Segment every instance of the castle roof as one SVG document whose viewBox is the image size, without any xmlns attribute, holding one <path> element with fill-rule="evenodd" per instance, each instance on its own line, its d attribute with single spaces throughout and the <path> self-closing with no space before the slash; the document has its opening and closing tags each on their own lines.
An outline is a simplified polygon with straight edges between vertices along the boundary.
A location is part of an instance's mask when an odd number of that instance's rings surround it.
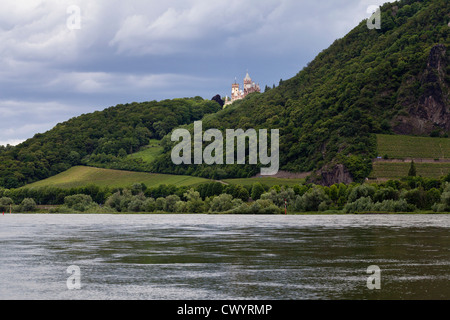
<svg viewBox="0 0 450 320">
<path fill-rule="evenodd" d="M 251 81 L 251 79 L 248 72 L 247 71 L 246 78 L 245 76 L 244 80 L 249 81 Z"/>
</svg>

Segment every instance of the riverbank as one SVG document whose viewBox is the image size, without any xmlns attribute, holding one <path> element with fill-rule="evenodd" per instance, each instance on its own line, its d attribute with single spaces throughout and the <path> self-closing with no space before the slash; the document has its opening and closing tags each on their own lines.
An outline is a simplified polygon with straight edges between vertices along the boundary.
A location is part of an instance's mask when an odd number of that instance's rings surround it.
<svg viewBox="0 0 450 320">
<path fill-rule="evenodd" d="M 288 216 L 297 215 L 303 215 L 307 216 L 312 215 L 345 215 L 349 216 L 354 215 L 443 215 L 450 214 L 450 212 L 435 212 L 430 210 L 426 211 L 404 212 L 373 212 L 375 211 L 347 213 L 342 211 L 331 211 L 319 212 L 315 211 L 309 212 L 289 212 L 286 214 L 253 214 L 225 213 L 227 212 L 219 213 L 215 212 L 213 213 L 209 212 L 201 213 L 181 213 L 165 212 L 161 211 L 157 212 L 116 212 L 112 211 L 96 212 L 55 212 L 51 210 L 40 210 L 35 212 L 19 213 L 20 212 L 5 213 L 2 215 L 19 214 L 46 214 L 50 215 L 65 214 L 69 215 L 74 214 L 102 215 L 106 214 L 119 215 L 228 215 L 232 216 L 237 215 L 260 216 L 262 215 L 277 216 L 290 215 Z"/>
</svg>

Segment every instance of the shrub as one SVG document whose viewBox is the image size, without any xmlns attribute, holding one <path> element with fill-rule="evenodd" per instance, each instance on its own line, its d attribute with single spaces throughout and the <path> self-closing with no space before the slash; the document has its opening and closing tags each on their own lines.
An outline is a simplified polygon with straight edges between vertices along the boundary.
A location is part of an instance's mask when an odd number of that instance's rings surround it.
<svg viewBox="0 0 450 320">
<path fill-rule="evenodd" d="M 344 212 L 349 213 L 359 212 L 363 212 L 372 210 L 373 206 L 373 203 L 370 197 L 361 197 L 356 200 L 356 201 L 348 203 L 344 206 Z"/>
<path fill-rule="evenodd" d="M 328 204 L 330 201 L 322 187 L 316 186 L 308 191 L 302 196 L 297 196 L 292 207 L 294 211 L 303 212 L 308 212 L 319 211 L 319 206 L 321 211 L 327 210 L 329 205 Z"/>
<path fill-rule="evenodd" d="M 143 204 L 143 211 L 146 212 L 154 212 L 156 208 L 156 206 L 155 199 L 151 198 L 146 198 L 146 199 Z"/>
<path fill-rule="evenodd" d="M 388 188 L 382 188 L 376 191 L 373 197 L 373 201 L 377 202 L 381 202 L 387 200 L 398 200 L 399 198 L 399 192 L 395 190 L 391 187 L 386 187 Z"/>
<path fill-rule="evenodd" d="M 176 195 L 170 195 L 165 198 L 166 200 L 164 206 L 164 211 L 167 212 L 171 213 L 176 212 L 176 203 L 180 201 L 182 199 Z"/>
<path fill-rule="evenodd" d="M 346 204 L 344 208 L 344 212 L 348 213 L 361 212 L 368 212 L 372 211 L 377 212 L 410 212 L 415 210 L 416 208 L 415 206 L 410 204 L 404 199 L 398 200 L 392 200 L 392 199 L 374 203 L 370 197 L 364 197 L 360 198 L 354 202 Z"/>
<path fill-rule="evenodd" d="M 5 212 L 9 212 L 10 208 L 10 206 L 14 205 L 14 203 L 12 199 L 8 197 L 3 197 L 1 198 L 0 199 L 0 211 Z"/>
<path fill-rule="evenodd" d="M 262 194 L 261 197 L 262 200 L 270 200 L 272 203 L 280 208 L 284 208 L 285 202 L 287 200 L 288 204 L 293 203 L 295 199 L 295 191 L 291 188 L 287 188 L 286 190 L 283 186 L 282 188 L 274 188 L 269 190 L 269 192 Z"/>
<path fill-rule="evenodd" d="M 450 182 L 450 171 L 443 179 L 445 182 Z"/>
<path fill-rule="evenodd" d="M 200 192 L 193 190 L 195 189 L 189 189 L 184 195 L 184 196 L 187 200 L 186 208 L 187 212 L 192 213 L 200 213 L 205 212 L 205 209 L 204 202 L 200 196 Z"/>
<path fill-rule="evenodd" d="M 145 199 L 142 193 L 136 196 L 133 196 L 131 191 L 127 189 L 117 192 L 112 195 L 106 200 L 105 205 L 119 212 L 135 211 L 136 212 L 141 210 L 142 203 Z"/>
<path fill-rule="evenodd" d="M 406 200 L 408 203 L 413 205 L 420 209 L 426 209 L 427 207 L 427 199 L 426 195 L 427 195 L 423 188 L 419 187 L 421 188 L 418 188 L 407 191 L 402 192 L 401 197 L 401 198 Z"/>
<path fill-rule="evenodd" d="M 223 212 L 231 210 L 234 208 L 233 198 L 231 195 L 227 194 L 223 194 L 221 195 L 213 198 L 211 202 L 209 211 L 212 212 Z"/>
<path fill-rule="evenodd" d="M 378 202 L 373 205 L 372 209 L 373 211 L 392 212 L 408 212 L 413 211 L 414 206 L 410 206 L 404 199 L 396 201 L 394 200 L 386 200 L 382 202 Z"/>
<path fill-rule="evenodd" d="M 158 211 L 163 211 L 166 205 L 165 202 L 166 204 L 166 199 L 161 197 L 160 197 L 156 199 L 155 204 L 155 210 Z"/>
<path fill-rule="evenodd" d="M 441 194 L 439 190 L 435 188 L 433 188 L 426 192 L 427 209 L 428 208 L 432 208 L 432 207 L 435 203 L 439 203 L 441 199 Z"/>
<path fill-rule="evenodd" d="M 275 205 L 269 200 L 266 200 L 260 199 L 250 204 L 242 203 L 237 207 L 233 209 L 226 212 L 226 213 L 235 214 L 277 214 L 281 213 L 281 212 L 280 208 Z"/>
<path fill-rule="evenodd" d="M 434 211 L 439 212 L 450 212 L 450 183 L 446 183 L 446 188 L 445 186 L 444 191 L 441 196 L 441 200 L 440 203 L 437 203 L 432 207 Z"/>
<path fill-rule="evenodd" d="M 175 205 L 175 212 L 180 213 L 186 213 L 187 211 L 187 206 L 186 202 L 182 201 L 178 201 Z"/>
<path fill-rule="evenodd" d="M 261 195 L 266 191 L 261 183 L 254 183 L 251 190 L 251 197 L 253 200 L 257 200 L 261 198 Z"/>
<path fill-rule="evenodd" d="M 363 184 L 357 186 L 350 191 L 350 193 L 348 197 L 348 202 L 350 203 L 354 202 L 360 198 L 366 197 L 370 197 L 372 199 L 375 193 L 376 189 L 372 186 L 366 185 L 367 184 Z"/>
<path fill-rule="evenodd" d="M 129 203 L 127 209 L 130 212 L 143 212 L 144 210 L 144 200 L 138 197 L 133 197 L 133 198 Z"/>
<path fill-rule="evenodd" d="M 20 211 L 25 212 L 31 212 L 36 210 L 37 206 L 35 200 L 31 198 L 26 198 L 21 202 L 20 207 Z"/>
<path fill-rule="evenodd" d="M 78 194 L 76 195 L 68 196 L 64 198 L 64 204 L 70 209 L 72 209 L 76 211 L 83 212 L 87 210 L 93 203 L 91 196 L 82 194 Z"/>
</svg>

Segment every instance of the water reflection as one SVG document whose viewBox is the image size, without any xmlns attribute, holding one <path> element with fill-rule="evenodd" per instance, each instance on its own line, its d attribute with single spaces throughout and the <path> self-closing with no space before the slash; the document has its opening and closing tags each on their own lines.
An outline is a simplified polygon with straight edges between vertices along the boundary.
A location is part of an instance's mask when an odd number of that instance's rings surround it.
<svg viewBox="0 0 450 320">
<path fill-rule="evenodd" d="M 450 298 L 449 275 L 450 256 L 449 241 L 450 215 L 362 216 L 284 216 L 136 215 L 14 215 L 0 217 L 0 299 L 284 299 L 446 299 Z M 81 269 L 81 290 L 71 291 L 66 288 L 66 267 L 77 264 Z M 378 265 L 382 271 L 382 290 L 371 291 L 367 287 L 367 267 L 371 265 Z"/>
</svg>

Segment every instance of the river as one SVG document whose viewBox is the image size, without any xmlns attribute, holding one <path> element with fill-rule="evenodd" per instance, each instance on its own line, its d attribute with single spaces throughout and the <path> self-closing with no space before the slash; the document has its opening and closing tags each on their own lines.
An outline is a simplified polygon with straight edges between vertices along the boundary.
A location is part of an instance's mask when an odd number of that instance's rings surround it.
<svg viewBox="0 0 450 320">
<path fill-rule="evenodd" d="M 95 299 L 114 300 L 217 300 L 240 299 L 256 300 L 377 299 L 450 299 L 450 215 L 298 215 L 256 216 L 232 215 L 126 215 L 4 214 L 0 219 L 0 299 L 90 300 Z M 379 267 L 379 274 L 367 273 L 370 265 Z M 77 273 L 68 273 L 69 265 L 78 268 Z M 368 283 L 378 284 L 379 288 L 369 288 Z M 70 284 L 80 284 L 80 289 L 74 289 Z"/>
</svg>

